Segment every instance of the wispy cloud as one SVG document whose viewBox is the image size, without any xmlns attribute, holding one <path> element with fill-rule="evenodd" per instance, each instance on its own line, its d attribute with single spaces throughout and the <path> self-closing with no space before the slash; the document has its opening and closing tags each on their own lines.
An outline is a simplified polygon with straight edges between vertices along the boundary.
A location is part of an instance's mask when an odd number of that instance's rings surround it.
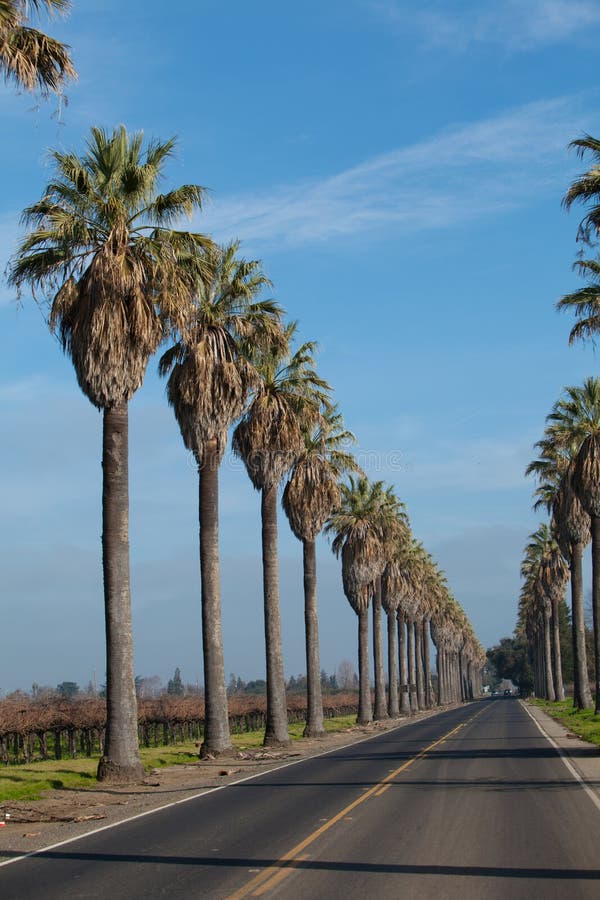
<svg viewBox="0 0 600 900">
<path fill-rule="evenodd" d="M 389 226 L 402 233 L 450 227 L 525 205 L 535 196 L 558 183 L 565 187 L 565 148 L 568 141 L 581 132 L 583 98 L 570 96 L 535 102 L 471 124 L 454 126 L 423 142 L 399 148 L 322 179 L 309 179 L 266 192 L 217 198 L 198 224 L 222 239 L 237 236 L 273 246 L 306 244 L 349 235 L 363 234 Z"/>
<path fill-rule="evenodd" d="M 417 34 L 425 45 L 447 48 L 460 53 L 477 44 L 490 44 L 502 46 L 512 51 L 526 51 L 571 40 L 600 25 L 600 7 L 596 0 L 497 0 L 473 0 L 449 11 L 446 0 L 430 0 L 417 6 L 404 0 L 370 0 L 367 5 L 375 14 L 404 35 Z"/>
</svg>

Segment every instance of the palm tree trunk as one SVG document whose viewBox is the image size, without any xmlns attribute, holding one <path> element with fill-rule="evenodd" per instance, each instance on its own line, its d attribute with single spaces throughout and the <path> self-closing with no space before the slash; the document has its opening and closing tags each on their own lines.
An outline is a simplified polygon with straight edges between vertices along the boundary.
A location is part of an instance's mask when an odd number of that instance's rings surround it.
<svg viewBox="0 0 600 900">
<path fill-rule="evenodd" d="M 425 690 L 425 705 L 427 709 L 432 709 L 433 703 L 431 673 L 430 645 L 429 634 L 429 621 L 424 618 L 423 625 L 423 656 L 424 668 Z"/>
<path fill-rule="evenodd" d="M 461 698 L 464 703 L 469 699 L 468 692 L 468 666 L 462 648 L 459 652 L 459 666 L 461 682 Z"/>
<path fill-rule="evenodd" d="M 536 661 L 537 685 L 536 695 L 540 697 L 545 697 L 546 693 L 545 686 L 544 647 L 543 624 L 538 623 L 536 627 L 535 634 L 534 652 Z"/>
<path fill-rule="evenodd" d="M 556 700 L 561 701 L 565 699 L 564 684 L 563 685 L 562 664 L 560 638 L 559 611 L 559 600 L 557 598 L 552 600 L 552 634 L 553 652 L 552 656 L 553 662 L 553 674 Z"/>
<path fill-rule="evenodd" d="M 102 537 L 107 669 L 107 720 L 104 752 L 99 762 L 97 775 L 98 780 L 114 783 L 126 783 L 140 779 L 145 774 L 139 756 L 137 705 L 134 678 L 130 588 L 128 520 L 129 516 L 128 475 L 128 408 L 126 401 L 115 407 L 103 409 L 103 493 L 102 500 L 103 528 Z"/>
<path fill-rule="evenodd" d="M 391 718 L 396 718 L 400 715 L 399 705 L 398 682 L 398 656 L 396 620 L 395 610 L 391 610 L 387 615 L 388 660 L 388 713 Z"/>
<path fill-rule="evenodd" d="M 305 632 L 307 671 L 307 717 L 306 726 L 303 733 L 304 737 L 322 737 L 325 733 L 323 718 L 323 711 L 320 664 L 317 601 L 316 553 L 315 540 L 303 540 L 303 558 L 305 613 Z"/>
<path fill-rule="evenodd" d="M 375 683 L 375 697 L 374 720 L 380 720 L 387 719 L 388 717 L 383 659 L 382 618 L 381 587 L 381 579 L 379 575 L 375 581 L 373 600 L 373 647 Z"/>
<path fill-rule="evenodd" d="M 600 516 L 591 516 L 592 538 L 592 604 L 594 639 L 595 675 L 595 715 L 600 715 Z"/>
<path fill-rule="evenodd" d="M 449 655 L 449 677 L 450 691 L 449 702 L 453 703 L 457 701 L 458 697 L 457 692 L 457 679 L 456 675 L 457 667 L 457 660 L 455 651 L 452 649 Z"/>
<path fill-rule="evenodd" d="M 572 636 L 573 646 L 574 678 L 574 705 L 580 709 L 590 709 L 593 704 L 588 678 L 584 609 L 583 568 L 582 564 L 584 547 L 582 543 L 573 543 L 571 549 L 571 567 Z"/>
<path fill-rule="evenodd" d="M 204 737 L 199 756 L 216 755 L 232 750 L 229 723 L 223 651 L 219 560 L 219 512 L 218 479 L 219 461 L 216 439 L 205 443 L 203 464 L 199 469 L 199 524 L 201 583 L 205 714 Z"/>
<path fill-rule="evenodd" d="M 544 626 L 544 649 L 543 653 L 544 659 L 545 687 L 546 699 L 552 702 L 556 701 L 551 661 L 551 639 L 550 616 L 544 612 L 543 618 Z"/>
<path fill-rule="evenodd" d="M 262 548 L 266 661 L 267 703 L 265 736 L 263 742 L 265 746 L 289 745 L 289 740 L 282 645 L 279 597 L 277 504 L 277 484 L 269 489 L 263 489 L 261 494 Z"/>
<path fill-rule="evenodd" d="M 363 608 L 358 614 L 358 653 L 359 675 L 359 703 L 357 720 L 358 724 L 366 724 L 372 721 L 372 708 L 369 663 L 368 608 Z"/>
<path fill-rule="evenodd" d="M 469 659 L 467 665 L 467 700 L 473 700 L 475 695 L 475 677 L 473 664 L 471 659 Z"/>
<path fill-rule="evenodd" d="M 447 689 L 446 702 L 451 703 L 455 701 L 455 689 L 454 666 L 455 661 L 454 658 L 454 654 L 452 650 L 445 650 L 446 672 L 446 687 Z"/>
<path fill-rule="evenodd" d="M 407 656 L 406 649 L 406 632 L 405 617 L 401 610 L 398 610 L 397 615 L 398 649 L 400 680 L 400 711 L 402 715 L 410 715 L 411 710 L 410 705 Z"/>
<path fill-rule="evenodd" d="M 439 659 L 438 674 L 439 672 L 439 684 L 440 688 L 439 693 L 439 705 L 445 705 L 448 701 L 448 680 L 447 651 L 444 645 L 441 645 L 438 653 Z"/>
<path fill-rule="evenodd" d="M 409 688 L 410 704 L 412 713 L 419 710 L 416 688 L 416 670 L 414 640 L 414 624 L 411 620 L 407 619 L 407 650 L 408 666 Z"/>
<path fill-rule="evenodd" d="M 414 627 L 415 637 L 415 664 L 416 680 L 417 700 L 419 709 L 425 709 L 424 663 L 423 658 L 423 618 L 419 615 L 415 621 Z"/>
</svg>

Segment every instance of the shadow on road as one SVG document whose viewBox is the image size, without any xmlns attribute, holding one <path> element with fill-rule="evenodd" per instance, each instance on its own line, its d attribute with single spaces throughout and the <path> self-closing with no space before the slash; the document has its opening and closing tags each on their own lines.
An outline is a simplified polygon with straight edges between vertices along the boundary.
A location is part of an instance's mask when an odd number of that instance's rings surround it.
<svg viewBox="0 0 600 900">
<path fill-rule="evenodd" d="M 508 878 L 579 880 L 600 880 L 600 869 L 580 869 L 525 867 L 507 867 L 409 864 L 347 862 L 316 860 L 292 860 L 283 862 L 275 859 L 263 859 L 222 857 L 164 856 L 153 854 L 117 854 L 52 850 L 36 854 L 35 860 L 62 860 L 87 861 L 95 863 L 122 863 L 229 868 L 288 868 L 321 871 L 355 872 L 384 874 Z"/>
</svg>

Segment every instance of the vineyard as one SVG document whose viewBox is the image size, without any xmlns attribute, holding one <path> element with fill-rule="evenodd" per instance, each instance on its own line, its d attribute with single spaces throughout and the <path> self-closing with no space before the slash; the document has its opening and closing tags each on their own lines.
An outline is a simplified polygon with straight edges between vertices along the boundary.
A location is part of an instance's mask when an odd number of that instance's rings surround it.
<svg viewBox="0 0 600 900">
<path fill-rule="evenodd" d="M 0 701 L 0 763 L 6 765 L 31 762 L 35 760 L 73 758 L 103 753 L 106 720 L 106 704 L 101 698 L 84 698 L 70 701 L 55 698 L 40 700 L 20 698 Z M 204 719 L 204 700 L 199 696 L 177 697 L 165 695 L 155 699 L 139 699 L 138 704 L 138 730 L 140 745 L 148 747 L 172 744 L 192 740 L 200 741 L 203 735 Z M 261 730 L 265 727 L 266 699 L 264 695 L 240 695 L 229 698 L 229 716 L 231 733 L 239 733 Z M 357 698 L 355 692 L 329 694 L 324 701 L 324 714 L 326 718 L 357 714 Z M 306 713 L 306 696 L 292 694 L 287 699 L 288 721 L 292 723 L 305 721 Z"/>
</svg>

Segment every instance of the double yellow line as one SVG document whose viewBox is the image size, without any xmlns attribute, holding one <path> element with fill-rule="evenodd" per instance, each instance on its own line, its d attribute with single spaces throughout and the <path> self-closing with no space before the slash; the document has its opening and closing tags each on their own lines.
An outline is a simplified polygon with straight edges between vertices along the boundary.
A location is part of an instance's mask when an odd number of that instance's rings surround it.
<svg viewBox="0 0 600 900">
<path fill-rule="evenodd" d="M 326 822 L 310 834 L 307 837 L 241 888 L 226 898 L 226 900 L 240 900 L 250 896 L 257 897 L 261 896 L 275 887 L 300 863 L 307 859 L 307 855 L 301 856 L 303 851 L 360 805 L 373 796 L 379 797 L 388 790 L 393 780 L 415 762 L 424 757 L 463 728 L 484 711 L 483 708 L 473 716 L 461 723 L 443 736 L 435 741 L 397 768 Z"/>
</svg>

